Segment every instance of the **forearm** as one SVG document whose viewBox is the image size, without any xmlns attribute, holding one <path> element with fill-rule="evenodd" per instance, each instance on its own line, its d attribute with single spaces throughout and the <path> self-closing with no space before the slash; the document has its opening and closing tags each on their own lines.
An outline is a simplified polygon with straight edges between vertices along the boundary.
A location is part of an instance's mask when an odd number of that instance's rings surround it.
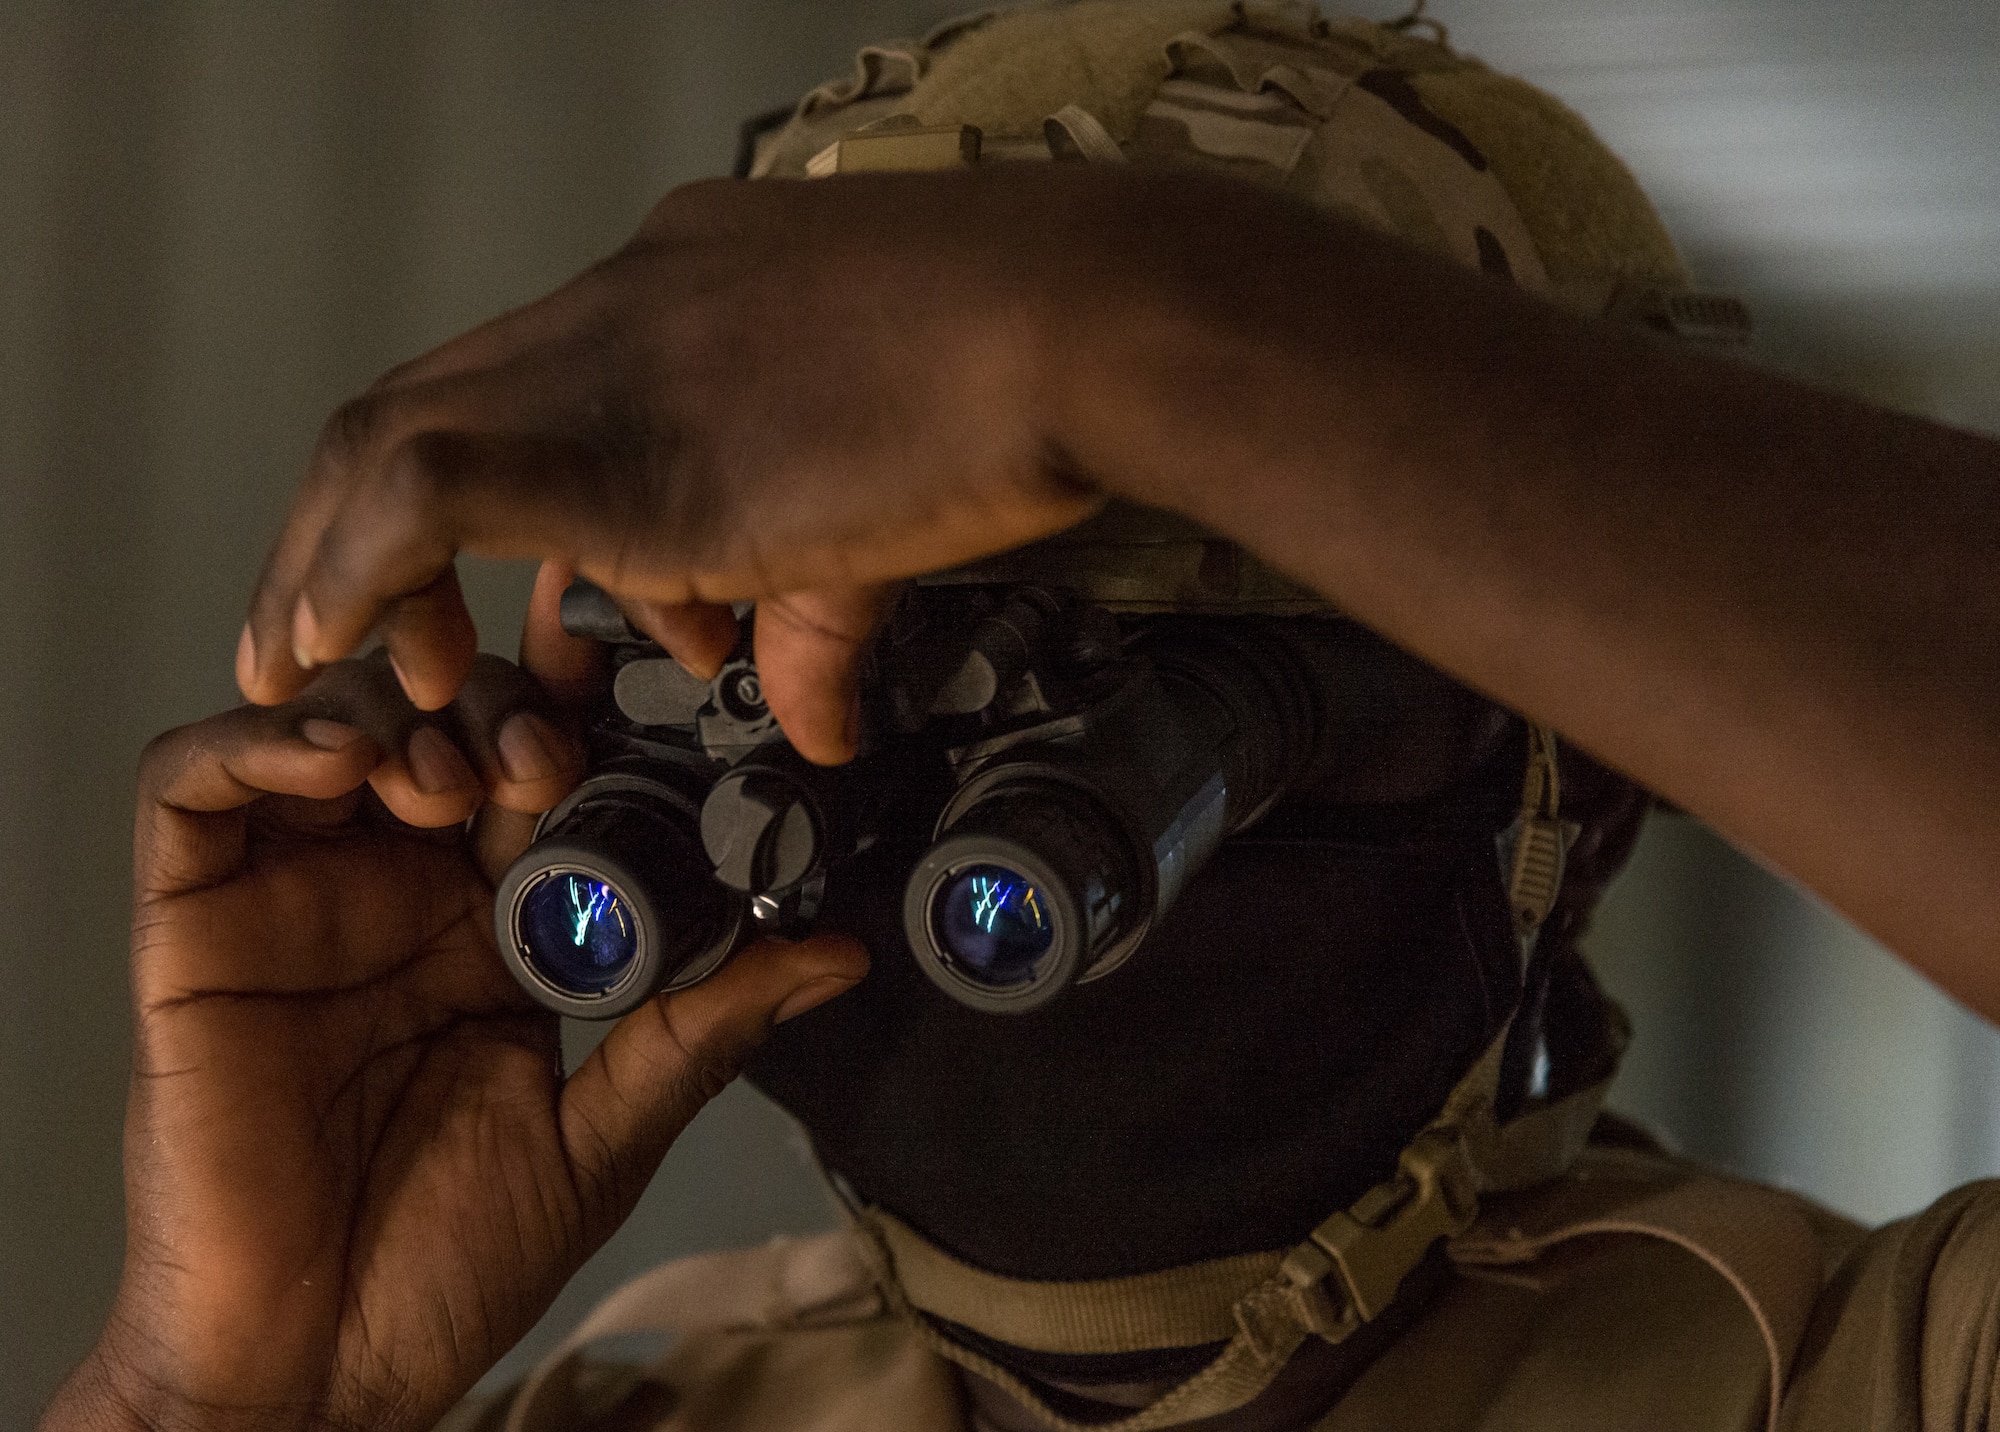
<svg viewBox="0 0 2000 1432">
<path fill-rule="evenodd" d="M 2000 606 L 2000 446 L 1581 320 L 1372 237 L 1275 207 L 1234 222 L 1221 213 L 1146 278 L 1099 286 L 1118 313 L 1067 328 L 1071 400 L 1056 407 L 1068 457 L 1127 496 L 1180 510 L 1235 538 L 1441 668 L 1550 724 L 1803 880 L 1971 1004 L 2000 1016 Z"/>
</svg>

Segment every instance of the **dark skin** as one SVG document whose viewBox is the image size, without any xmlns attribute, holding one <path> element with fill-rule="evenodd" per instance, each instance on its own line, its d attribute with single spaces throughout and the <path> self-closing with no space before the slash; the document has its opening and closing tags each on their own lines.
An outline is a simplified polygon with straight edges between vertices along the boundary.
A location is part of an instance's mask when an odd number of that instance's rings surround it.
<svg viewBox="0 0 2000 1432">
<path fill-rule="evenodd" d="M 243 916 L 174 903 L 181 868 L 148 846 L 147 826 L 256 799 L 257 790 L 325 801 L 299 850 L 323 852 L 328 818 L 376 758 L 375 738 L 329 757 L 258 721 L 297 719 L 293 702 L 323 665 L 380 632 L 416 708 L 457 710 L 480 689 L 469 622 L 450 574 L 458 550 L 571 565 L 618 594 L 636 619 L 695 671 L 714 670 L 733 635 L 730 600 L 758 601 L 757 652 L 779 718 L 807 755 L 838 762 L 853 751 L 853 665 L 896 580 L 1058 531 L 1113 495 L 1183 512 L 1287 570 L 1425 661 L 1534 717 L 1792 873 L 1975 1009 L 2000 1015 L 2000 444 L 1868 407 L 1562 313 L 1275 196 L 1218 182 L 1064 166 L 806 184 L 713 184 L 665 199 L 627 248 L 549 297 L 397 369 L 330 423 L 262 580 L 239 653 L 239 680 L 250 699 L 294 716 L 217 718 L 263 735 L 232 754 L 221 728 L 149 754 L 142 809 L 140 1051 L 130 1196 L 135 1237 L 119 1312 L 47 1425 L 422 1427 L 435 1418 L 542 1307 L 630 1199 L 591 1202 L 562 1236 L 518 1239 L 501 1266 L 473 1268 L 419 1229 L 490 1226 L 517 1211 L 579 1148 L 554 1133 L 586 1071 L 559 1089 L 547 1053 L 504 1008 L 497 964 L 432 996 L 438 1025 L 476 1014 L 487 1061 L 473 1087 L 509 1090 L 530 1127 L 484 1144 L 459 1118 L 408 1145 L 414 1167 L 434 1150 L 456 1146 L 518 1161 L 510 1178 L 451 1184 L 450 1198 L 421 1196 L 421 1180 L 396 1178 L 380 1221 L 325 1220 L 309 1251 L 279 1239 L 205 1238 L 248 1180 L 218 1156 L 208 1180 L 156 1172 L 151 1137 L 162 1119 L 241 1141 L 285 1077 L 253 1083 L 217 1060 L 178 1081 L 151 1077 L 175 1009 L 151 964 L 201 970 L 218 950 L 246 948 Z M 674 998 L 695 1065 L 725 1069 L 800 984 L 853 977 L 858 955 L 839 941 L 741 956 L 710 984 Z M 621 1189 L 650 1169 L 705 1087 L 657 1036 L 620 1087 L 644 1134 L 604 1141 Z M 389 958 L 343 926 L 331 945 L 300 938 L 282 968 L 321 968 L 328 988 Z M 310 1196 L 355 1184 L 358 1154 L 334 1168 L 296 1152 L 273 1176 Z M 294 1289 L 302 1267 L 347 1268 L 362 1325 Z M 583 679 L 542 606 L 529 664 L 558 685 Z M 376 1227 L 406 1228 L 414 1250 L 391 1281 L 361 1254 Z M 553 783 L 530 798 L 481 769 L 491 804 L 519 811 L 555 798 Z M 410 899 L 409 865 L 380 870 L 376 898 Z M 354 1059 L 354 1032 L 330 1012 L 323 1037 Z M 473 901 L 476 862 L 460 849 L 457 885 Z M 288 1354 L 251 1358 L 244 1328 Z M 291 889 L 301 917 L 329 891 Z M 240 959 L 205 988 L 253 978 Z M 434 1115 L 462 1108 L 439 1079 Z"/>
<path fill-rule="evenodd" d="M 562 710 L 524 671 L 483 656 L 443 712 L 421 717 L 381 659 L 330 665 L 295 702 L 236 710 L 157 738 L 142 764 L 133 955 L 136 1048 L 125 1144 L 129 1231 L 125 1273 L 103 1342 L 58 1398 L 44 1425 L 212 1429 L 427 1427 L 536 1320 L 555 1291 L 628 1215 L 668 1146 L 772 1025 L 853 985 L 867 957 L 843 937 L 752 946 L 701 987 L 655 1000 L 619 1024 L 581 1069 L 563 1078 L 556 1019 L 529 1002 L 498 962 L 491 929 L 492 881 L 529 840 L 534 817 L 573 787 L 583 765 Z M 539 589 L 528 659 L 558 691 L 588 668 L 552 623 L 557 576 Z"/>
</svg>

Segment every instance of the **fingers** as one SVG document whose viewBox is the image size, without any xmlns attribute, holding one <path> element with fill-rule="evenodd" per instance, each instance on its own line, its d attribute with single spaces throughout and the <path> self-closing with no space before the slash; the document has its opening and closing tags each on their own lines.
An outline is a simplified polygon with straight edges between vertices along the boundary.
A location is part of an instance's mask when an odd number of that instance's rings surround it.
<svg viewBox="0 0 2000 1432">
<path fill-rule="evenodd" d="M 404 627 L 404 656 L 418 657 L 418 675 L 468 670 L 475 643 L 469 625 L 444 617 L 445 601 L 436 589 L 454 560 L 463 536 L 453 498 L 489 460 L 488 448 L 505 445 L 458 433 L 426 431 L 395 442 L 355 474 L 346 497 L 322 529 L 299 578 L 290 616 L 290 637 L 296 664 L 307 667 L 336 660 L 355 650 L 378 625 L 397 628 L 403 604 L 419 608 Z M 420 650 L 425 641 L 447 642 L 433 653 Z"/>
<path fill-rule="evenodd" d="M 892 586 L 870 586 L 840 590 L 812 591 L 766 599 L 758 604 L 755 628 L 755 655 L 767 700 L 793 746 L 820 764 L 839 764 L 855 755 L 859 718 L 858 669 L 869 638 L 892 599 Z M 578 705 L 605 680 L 603 651 L 597 643 L 568 636 L 560 625 L 560 597 L 573 575 L 568 565 L 549 562 L 539 571 L 522 638 L 522 665 L 567 704 Z M 651 637 L 698 677 L 713 678 L 735 647 L 739 625 L 729 606 L 705 602 L 661 603 L 621 595 L 616 598 L 628 621 Z"/>
<path fill-rule="evenodd" d="M 797 944 L 766 940 L 737 953 L 711 978 L 686 990 L 653 1000 L 624 1018 L 564 1087 L 560 1114 L 562 1138 L 579 1182 L 599 1219 L 615 1221 L 631 1209 L 668 1147 L 698 1111 L 734 1077 L 744 1060 L 775 1024 L 803 1012 L 851 987 L 865 975 L 869 961 L 859 942 L 843 936 L 815 936 Z"/>
<path fill-rule="evenodd" d="M 435 829 L 461 823 L 487 803 L 530 817 L 555 805 L 583 775 L 584 754 L 532 677 L 496 657 L 480 657 L 453 707 L 432 717 L 410 704 L 385 654 L 328 667 L 296 702 L 272 708 L 246 707 L 167 734 L 151 744 L 142 762 L 138 846 L 141 881 L 147 890 L 167 893 L 218 880 L 241 866 L 245 837 L 242 808 L 268 795 L 324 803 L 350 795 L 366 782 L 395 817 L 412 826 Z M 274 806 L 293 824 L 325 825 L 349 812 Z M 517 830 L 501 821 L 493 839 L 525 843 Z"/>
<path fill-rule="evenodd" d="M 495 805 L 521 814 L 537 814 L 554 806 L 582 777 L 586 758 L 581 745 L 554 711 L 548 698 L 530 674 L 496 657 L 481 654 L 449 713 L 459 745 L 472 761 L 485 794 Z"/>
<path fill-rule="evenodd" d="M 156 737 L 141 758 L 141 790 L 147 801 L 191 812 L 210 813 L 235 809 L 269 792 L 326 800 L 353 790 L 366 776 L 379 751 L 357 727 L 297 710 L 238 709 Z"/>
<path fill-rule="evenodd" d="M 726 604 L 695 601 L 679 603 L 665 603 L 625 597 L 618 602 L 630 623 L 651 637 L 693 675 L 711 681 L 735 648 L 739 629 L 733 610 Z"/>
<path fill-rule="evenodd" d="M 601 470 L 621 447 L 612 419 L 621 374 L 609 360 L 603 334 L 631 305 L 631 286 L 608 260 L 543 298 L 403 364 L 333 414 L 322 429 L 307 476 L 258 583 L 239 651 L 238 678 L 246 698 L 263 705 L 288 700 L 302 691 L 315 667 L 348 655 L 391 606 L 443 578 L 457 549 L 472 535 L 493 542 L 490 555 L 545 555 L 574 548 L 550 520 L 594 512 L 602 483 L 571 483 L 569 469 Z M 435 688 L 468 668 L 471 651 L 450 602 L 416 619 L 396 658 L 418 686 L 412 697 L 431 710 L 442 703 Z M 575 434 L 580 413 L 600 419 L 583 441 L 526 437 L 522 434 Z"/>
<path fill-rule="evenodd" d="M 823 765 L 840 764 L 855 755 L 859 734 L 859 667 L 866 645 L 894 590 L 884 585 L 849 589 L 801 592 L 759 602 L 756 615 L 755 656 L 766 702 L 794 747 L 810 760 Z"/>
<path fill-rule="evenodd" d="M 562 594 L 574 579 L 574 569 L 564 562 L 546 561 L 541 564 L 530 597 L 520 644 L 520 664 L 560 704 L 571 709 L 584 709 L 609 682 L 609 668 L 605 650 L 599 642 L 569 635 L 561 625 L 560 606 Z"/>
<path fill-rule="evenodd" d="M 435 711 L 450 703 L 470 673 L 477 650 L 477 632 L 463 598 L 455 569 L 449 566 L 435 581 L 393 603 L 377 627 L 390 663 L 406 695 L 419 710 Z"/>
<path fill-rule="evenodd" d="M 394 817 L 420 829 L 459 825 L 488 802 L 511 811 L 533 814 L 549 809 L 573 788 L 583 771 L 584 753 L 533 678 L 500 658 L 480 654 L 452 706 L 434 715 L 418 711 L 405 695 L 385 653 L 329 667 L 296 705 L 346 721 L 366 732 L 382 754 L 367 780 Z"/>
<path fill-rule="evenodd" d="M 243 808 L 269 793 L 329 802 L 357 790 L 380 759 L 380 749 L 361 729 L 295 708 L 268 709 L 245 707 L 164 734 L 150 743 L 141 759 L 134 870 L 142 894 L 171 894 L 216 883 L 242 867 L 246 836 Z"/>
<path fill-rule="evenodd" d="M 480 770 L 462 748 L 466 743 L 451 716 L 432 718 L 416 710 L 405 695 L 384 651 L 362 660 L 337 663 L 324 669 L 296 702 L 273 709 L 275 714 L 296 711 L 356 728 L 365 734 L 378 756 L 365 778 L 392 815 L 406 824 L 421 828 L 441 828 L 465 822 L 486 799 Z"/>
<path fill-rule="evenodd" d="M 267 556 L 239 642 L 236 660 L 237 683 L 245 698 L 260 705 L 273 705 L 297 695 L 311 680 L 311 664 L 298 655 L 293 636 L 299 583 L 320 533 L 342 499 L 343 491 L 329 465 L 316 462 L 295 498 L 282 535 Z M 319 446 L 326 448 L 351 406 L 337 412 L 322 433 Z"/>
<path fill-rule="evenodd" d="M 324 429 L 310 473 L 260 579 L 239 653 L 238 680 L 250 700 L 271 705 L 298 695 L 315 667 L 342 658 L 380 628 L 411 684 L 412 697 L 431 710 L 449 699 L 477 647 L 450 569 L 457 551 L 468 544 L 491 556 L 541 556 L 607 545 L 614 528 L 632 517 L 608 498 L 607 473 L 626 471 L 639 461 L 635 447 L 604 431 L 573 439 L 565 413 L 583 403 L 602 408 L 608 400 L 593 388 L 603 364 L 584 353 L 555 352 L 494 372 L 459 373 L 375 391 L 344 406 Z"/>
</svg>

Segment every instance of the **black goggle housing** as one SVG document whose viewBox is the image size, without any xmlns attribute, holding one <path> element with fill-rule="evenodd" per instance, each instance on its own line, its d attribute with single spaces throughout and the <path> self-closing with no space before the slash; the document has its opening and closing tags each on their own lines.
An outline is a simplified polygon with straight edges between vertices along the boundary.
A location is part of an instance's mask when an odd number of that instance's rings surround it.
<svg viewBox="0 0 2000 1432">
<path fill-rule="evenodd" d="M 844 768 L 816 768 L 795 753 L 771 716 L 745 639 L 714 680 L 703 683 L 633 630 L 603 591 L 579 581 L 562 598 L 565 630 L 609 642 L 615 674 L 610 699 L 589 725 L 590 774 L 540 825 L 535 840 L 495 891 L 498 944 L 515 977 L 542 1005 L 570 1017 L 615 1018 L 651 996 L 701 980 L 748 938 L 808 930 L 844 863 L 888 832 L 929 829 L 932 841 L 907 872 L 902 919 L 911 953 L 936 985 L 971 1008 L 1021 1013 L 1117 968 L 1139 945 L 1223 839 L 1252 823 L 1315 769 L 1350 646 L 1324 618 L 1116 613 L 1082 595 L 1029 581 L 913 586 L 872 648 L 864 676 L 862 753 Z"/>
</svg>

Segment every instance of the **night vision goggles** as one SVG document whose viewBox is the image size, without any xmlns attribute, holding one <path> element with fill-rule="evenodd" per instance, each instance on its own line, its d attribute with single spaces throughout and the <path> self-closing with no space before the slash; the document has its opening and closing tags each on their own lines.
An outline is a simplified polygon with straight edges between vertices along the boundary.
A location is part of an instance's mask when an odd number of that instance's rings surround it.
<svg viewBox="0 0 2000 1432">
<path fill-rule="evenodd" d="M 495 906 L 499 948 L 516 978 L 543 1006 L 567 1016 L 605 1020 L 705 977 L 750 938 L 809 930 L 846 863 L 888 833 L 928 829 L 932 841 L 908 868 L 901 901 L 908 949 L 934 983 L 958 1001 L 983 1011 L 1024 1012 L 1116 968 L 1138 947 L 1223 839 L 1256 821 L 1325 760 L 1343 663 L 1353 663 L 1352 624 L 1232 546 L 1164 515 L 1117 508 L 1067 535 L 913 584 L 872 646 L 863 674 L 862 754 L 843 768 L 814 767 L 790 747 L 765 704 L 747 636 L 713 681 L 700 681 L 631 627 L 604 592 L 580 580 L 562 598 L 564 629 L 609 643 L 615 675 L 609 700 L 590 723 L 587 779 L 540 822 L 534 843 L 499 882 Z"/>
</svg>

